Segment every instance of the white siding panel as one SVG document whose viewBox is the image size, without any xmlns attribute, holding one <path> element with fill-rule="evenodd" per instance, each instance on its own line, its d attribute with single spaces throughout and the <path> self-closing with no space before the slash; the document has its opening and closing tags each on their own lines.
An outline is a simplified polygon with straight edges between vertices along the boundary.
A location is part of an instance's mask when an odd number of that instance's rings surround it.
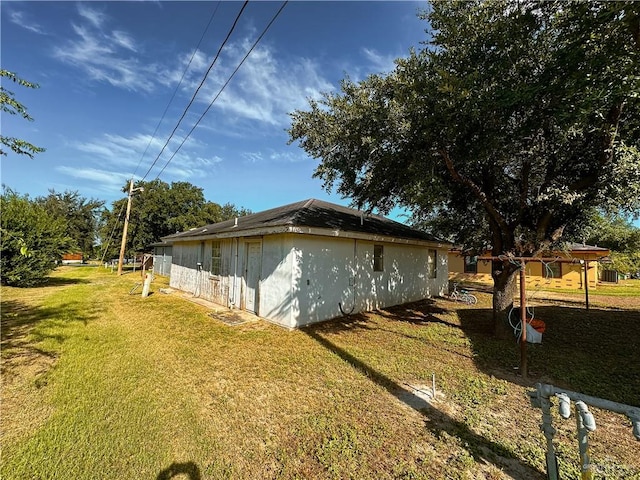
<svg viewBox="0 0 640 480">
<path fill-rule="evenodd" d="M 341 315 L 340 306 L 348 313 L 352 311 L 354 299 L 354 288 L 353 284 L 354 270 L 354 240 L 340 238 L 303 236 L 295 237 L 295 251 L 296 265 L 294 270 L 293 289 L 295 300 L 294 310 L 297 318 L 296 327 L 332 318 Z"/>
<path fill-rule="evenodd" d="M 222 253 L 222 274 L 218 276 L 210 275 L 212 253 L 211 249 L 212 241 L 202 242 L 188 242 L 175 244 L 173 250 L 172 274 L 170 278 L 170 286 L 192 294 L 196 297 L 202 298 L 223 305 L 228 305 L 230 292 L 231 279 L 229 273 L 229 266 L 231 262 L 231 240 L 224 240 L 221 245 Z M 198 263 L 202 264 L 198 270 Z"/>
<path fill-rule="evenodd" d="M 286 327 L 292 328 L 336 317 L 343 313 L 355 313 L 400 304 L 446 293 L 448 273 L 446 248 L 437 249 L 437 278 L 429 278 L 428 268 L 430 249 L 425 247 L 340 238 L 315 236 L 300 234 L 279 234 L 262 237 L 261 271 L 258 289 L 258 315 Z M 221 276 L 210 276 L 211 242 L 206 242 L 203 249 L 201 242 L 183 242 L 174 244 L 170 286 L 221 304 L 243 309 L 242 296 L 246 288 L 245 278 L 246 246 L 248 241 L 257 241 L 258 237 L 250 239 L 221 239 Z M 383 271 L 374 271 L 374 245 L 383 245 Z M 198 274 L 196 262 L 203 262 L 203 270 Z"/>
<path fill-rule="evenodd" d="M 267 318 L 283 326 L 290 328 L 295 326 L 292 314 L 293 303 L 292 286 L 292 271 L 294 267 L 294 256 L 292 252 L 293 235 L 273 235 L 264 237 L 263 243 L 262 274 L 259 297 L 260 304 L 259 311 L 260 316 Z"/>
</svg>

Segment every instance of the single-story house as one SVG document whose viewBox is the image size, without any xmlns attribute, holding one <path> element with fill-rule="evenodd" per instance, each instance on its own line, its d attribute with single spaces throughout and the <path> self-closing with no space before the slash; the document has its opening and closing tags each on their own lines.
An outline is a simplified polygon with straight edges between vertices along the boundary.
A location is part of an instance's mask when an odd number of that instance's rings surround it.
<svg viewBox="0 0 640 480">
<path fill-rule="evenodd" d="M 564 251 L 551 252 L 543 263 L 536 261 L 527 262 L 525 268 L 527 288 L 536 288 L 540 287 L 553 288 L 579 289 L 584 288 L 584 261 L 587 261 L 588 269 L 587 276 L 590 288 L 596 288 L 604 267 L 598 262 L 610 254 L 609 249 L 595 246 L 573 243 Z M 493 280 L 491 276 L 491 262 L 480 259 L 476 256 L 465 255 L 459 248 L 452 248 L 448 254 L 449 276 L 452 281 L 492 284 Z"/>
<path fill-rule="evenodd" d="M 172 245 L 166 242 L 159 242 L 149 245 L 149 247 L 153 248 L 152 258 L 153 258 L 152 264 L 154 273 L 165 276 L 170 276 L 171 271 L 172 253 Z"/>
<path fill-rule="evenodd" d="M 225 306 L 246 310 L 285 327 L 294 328 L 347 314 L 400 304 L 446 293 L 448 285 L 447 254 L 451 244 L 435 237 L 386 218 L 315 199 L 311 199 L 163 237 L 163 241 L 173 245 L 170 286 Z"/>
</svg>

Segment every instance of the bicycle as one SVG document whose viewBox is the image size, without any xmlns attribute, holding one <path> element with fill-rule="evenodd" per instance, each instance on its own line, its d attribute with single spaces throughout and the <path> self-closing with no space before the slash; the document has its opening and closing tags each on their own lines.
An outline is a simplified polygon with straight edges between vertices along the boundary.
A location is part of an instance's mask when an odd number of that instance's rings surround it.
<svg viewBox="0 0 640 480">
<path fill-rule="evenodd" d="M 458 301 L 471 305 L 477 304 L 477 298 L 466 289 L 461 289 L 458 291 L 457 287 L 458 283 L 453 283 L 453 291 L 449 294 L 450 299 L 457 302 Z"/>
</svg>

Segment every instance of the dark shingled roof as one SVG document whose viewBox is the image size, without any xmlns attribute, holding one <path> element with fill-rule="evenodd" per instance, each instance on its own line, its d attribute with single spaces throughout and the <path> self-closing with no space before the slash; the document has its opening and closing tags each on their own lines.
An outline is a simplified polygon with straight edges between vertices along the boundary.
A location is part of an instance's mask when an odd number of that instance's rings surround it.
<svg viewBox="0 0 640 480">
<path fill-rule="evenodd" d="M 315 199 L 309 199 L 238 218 L 236 227 L 235 219 L 228 220 L 163 237 L 165 241 L 171 242 L 192 237 L 213 236 L 220 234 L 276 227 L 303 227 L 318 228 L 414 240 L 442 243 L 448 243 L 434 236 L 409 227 L 403 224 L 378 215 L 366 214 L 360 211 L 335 204 Z"/>
</svg>

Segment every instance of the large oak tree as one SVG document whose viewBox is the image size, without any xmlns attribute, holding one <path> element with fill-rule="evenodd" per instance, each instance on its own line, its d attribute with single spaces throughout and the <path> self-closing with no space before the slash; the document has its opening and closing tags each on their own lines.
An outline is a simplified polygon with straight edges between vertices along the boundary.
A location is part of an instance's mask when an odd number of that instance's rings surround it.
<svg viewBox="0 0 640 480">
<path fill-rule="evenodd" d="M 334 188 L 359 207 L 387 212 L 396 205 L 412 210 L 414 222 L 434 229 L 464 247 L 506 258 L 492 263 L 496 334 L 507 335 L 506 316 L 515 295 L 518 264 L 507 257 L 540 256 L 561 239 L 566 228 L 585 221 L 585 215 L 594 208 L 637 214 L 640 209 L 639 100 L 640 2 L 488 1 L 436 2 L 422 15 L 429 25 L 424 49 L 397 60 L 395 70 L 387 75 L 373 75 L 360 82 L 343 79 L 340 93 L 328 93 L 319 101 L 310 100 L 309 109 L 293 112 L 289 137 L 320 162 L 315 173 L 329 190 Z"/>
</svg>

